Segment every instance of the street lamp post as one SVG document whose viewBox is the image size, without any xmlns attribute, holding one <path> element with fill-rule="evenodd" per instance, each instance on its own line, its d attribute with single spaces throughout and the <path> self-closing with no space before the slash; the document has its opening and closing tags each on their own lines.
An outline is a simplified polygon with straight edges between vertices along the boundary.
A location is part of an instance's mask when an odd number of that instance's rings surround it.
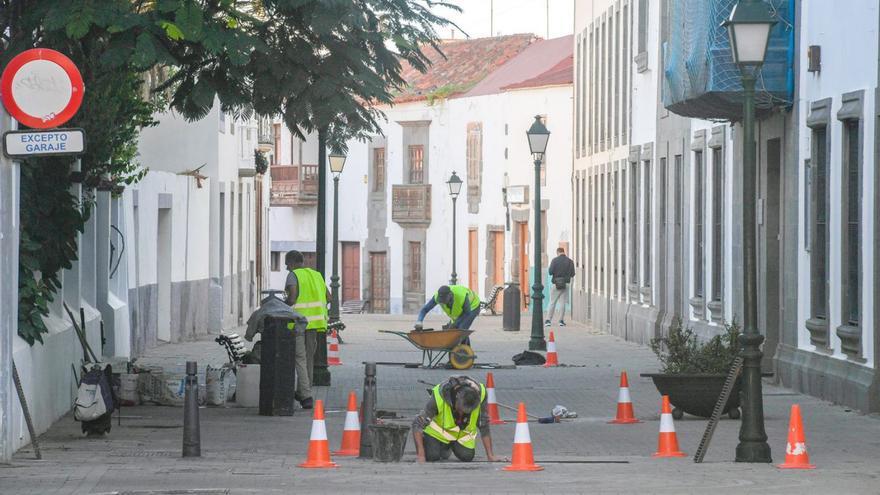
<svg viewBox="0 0 880 495">
<path fill-rule="evenodd" d="M 764 339 L 757 327 L 757 284 L 756 183 L 755 102 L 755 86 L 756 76 L 765 60 L 771 27 L 776 24 L 765 2 L 761 0 L 741 0 L 734 8 L 724 26 L 728 28 L 734 59 L 741 72 L 744 93 L 743 112 L 743 199 L 744 303 L 743 333 L 739 336 L 744 366 L 742 393 L 742 418 L 736 454 L 736 462 L 771 463 L 772 459 L 764 424 L 761 372 L 762 351 L 760 347 Z"/>
<path fill-rule="evenodd" d="M 543 292 L 542 248 L 541 201 L 541 187 L 540 172 L 550 133 L 541 120 L 541 116 L 536 116 L 534 122 L 527 132 L 529 147 L 534 160 L 535 182 L 535 225 L 534 274 L 532 318 L 532 325 L 529 346 L 529 350 L 546 350 L 546 342 L 544 338 L 543 315 Z"/>
<path fill-rule="evenodd" d="M 463 183 L 459 176 L 453 171 L 451 176 L 447 182 L 453 205 L 452 247 L 452 270 L 450 282 L 453 285 L 457 284 L 456 261 L 456 233 L 457 229 L 456 224 L 456 201 L 461 189 Z"/>
<path fill-rule="evenodd" d="M 338 212 L 339 180 L 345 164 L 346 156 L 338 153 L 333 153 L 329 155 L 330 169 L 333 174 L 334 188 L 333 223 L 333 245 L 331 287 L 331 299 L 329 317 L 331 321 L 338 321 L 340 300 L 339 293 L 338 252 L 339 248 L 338 229 Z"/>
</svg>

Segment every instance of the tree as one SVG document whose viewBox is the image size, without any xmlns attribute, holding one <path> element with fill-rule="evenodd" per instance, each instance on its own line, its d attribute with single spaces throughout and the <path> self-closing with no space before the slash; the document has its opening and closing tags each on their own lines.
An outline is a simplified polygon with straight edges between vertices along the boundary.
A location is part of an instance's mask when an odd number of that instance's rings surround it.
<svg viewBox="0 0 880 495">
<path fill-rule="evenodd" d="M 82 157 L 82 179 L 86 185 L 111 188 L 135 182 L 145 173 L 136 162 L 137 134 L 142 127 L 153 125 L 152 115 L 167 105 L 193 121 L 204 117 L 219 100 L 222 111 L 238 116 L 281 115 L 289 129 L 297 135 L 326 127 L 331 144 L 342 149 L 346 140 L 379 132 L 377 104 L 391 104 L 394 92 L 406 85 L 400 75 L 402 60 L 423 71 L 430 63 L 422 49 L 440 49 L 435 28 L 451 24 L 431 10 L 442 7 L 459 10 L 446 2 L 431 0 L 85 0 L 0 0 L 0 65 L 27 48 L 38 46 L 57 49 L 71 57 L 81 70 L 86 88 L 84 105 L 70 124 L 84 128 L 89 140 L 88 152 Z M 81 231 L 89 213 L 88 200 L 80 205 L 68 191 L 68 162 L 57 159 L 29 159 L 22 175 L 22 197 L 34 199 L 22 211 L 19 334 L 33 345 L 46 330 L 41 317 L 49 314 L 47 306 L 59 286 L 58 273 L 76 259 L 76 231 Z M 158 68 L 168 77 L 146 95 L 141 85 L 145 74 Z"/>
</svg>

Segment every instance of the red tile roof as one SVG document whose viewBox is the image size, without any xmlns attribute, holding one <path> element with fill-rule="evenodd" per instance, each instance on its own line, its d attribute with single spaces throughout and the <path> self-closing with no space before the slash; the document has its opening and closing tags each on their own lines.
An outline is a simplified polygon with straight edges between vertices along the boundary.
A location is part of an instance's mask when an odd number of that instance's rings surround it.
<svg viewBox="0 0 880 495">
<path fill-rule="evenodd" d="M 463 40 L 444 40 L 441 45 L 443 56 L 431 48 L 424 50 L 433 63 L 428 69 L 427 73 L 423 74 L 406 63 L 403 64 L 402 77 L 407 82 L 407 86 L 395 99 L 396 103 L 412 102 L 426 99 L 431 95 L 437 95 L 446 98 L 459 96 L 467 92 L 494 71 L 519 54 L 535 41 L 536 37 L 531 34 L 518 34 L 506 36 Z"/>
<path fill-rule="evenodd" d="M 572 34 L 558 38 L 546 40 L 538 40 L 530 45 L 518 55 L 492 73 L 463 96 L 467 97 L 501 93 L 502 88 L 533 78 L 553 69 L 560 61 L 572 56 L 574 42 Z"/>
<path fill-rule="evenodd" d="M 502 90 L 509 90 L 533 88 L 564 85 L 571 85 L 573 82 L 573 57 L 570 53 L 569 56 L 564 59 L 548 70 L 536 76 L 517 83 L 511 84 L 503 87 Z"/>
</svg>

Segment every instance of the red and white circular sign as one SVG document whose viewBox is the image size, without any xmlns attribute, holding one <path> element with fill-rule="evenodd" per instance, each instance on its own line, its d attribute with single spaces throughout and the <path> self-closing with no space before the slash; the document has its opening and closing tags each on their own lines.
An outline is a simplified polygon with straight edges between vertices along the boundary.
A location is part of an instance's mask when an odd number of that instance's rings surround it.
<svg viewBox="0 0 880 495">
<path fill-rule="evenodd" d="M 84 93 L 84 86 L 80 72 L 69 58 L 59 52 L 49 49 L 29 49 L 14 57 L 4 69 L 0 81 L 0 96 L 3 104 L 12 117 L 22 124 L 32 128 L 52 128 L 63 124 L 71 119 L 81 106 Z"/>
</svg>

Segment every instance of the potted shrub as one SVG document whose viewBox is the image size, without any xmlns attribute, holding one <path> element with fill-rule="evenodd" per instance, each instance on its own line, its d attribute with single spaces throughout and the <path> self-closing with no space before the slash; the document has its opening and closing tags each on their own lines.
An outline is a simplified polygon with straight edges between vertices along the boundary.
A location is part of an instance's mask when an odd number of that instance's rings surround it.
<svg viewBox="0 0 880 495">
<path fill-rule="evenodd" d="M 671 403 L 674 407 L 672 414 L 675 419 L 681 419 L 684 412 L 701 417 L 710 417 L 721 392 L 728 372 L 740 350 L 738 339 L 740 332 L 739 327 L 736 323 L 725 325 L 723 333 L 703 342 L 699 342 L 696 336 L 690 328 L 683 327 L 681 320 L 677 319 L 670 328 L 668 336 L 652 339 L 651 348 L 661 362 L 661 372 L 641 375 L 651 378 L 661 395 L 668 395 Z M 732 419 L 738 419 L 740 415 L 739 406 L 740 379 L 738 377 L 723 411 Z"/>
</svg>

